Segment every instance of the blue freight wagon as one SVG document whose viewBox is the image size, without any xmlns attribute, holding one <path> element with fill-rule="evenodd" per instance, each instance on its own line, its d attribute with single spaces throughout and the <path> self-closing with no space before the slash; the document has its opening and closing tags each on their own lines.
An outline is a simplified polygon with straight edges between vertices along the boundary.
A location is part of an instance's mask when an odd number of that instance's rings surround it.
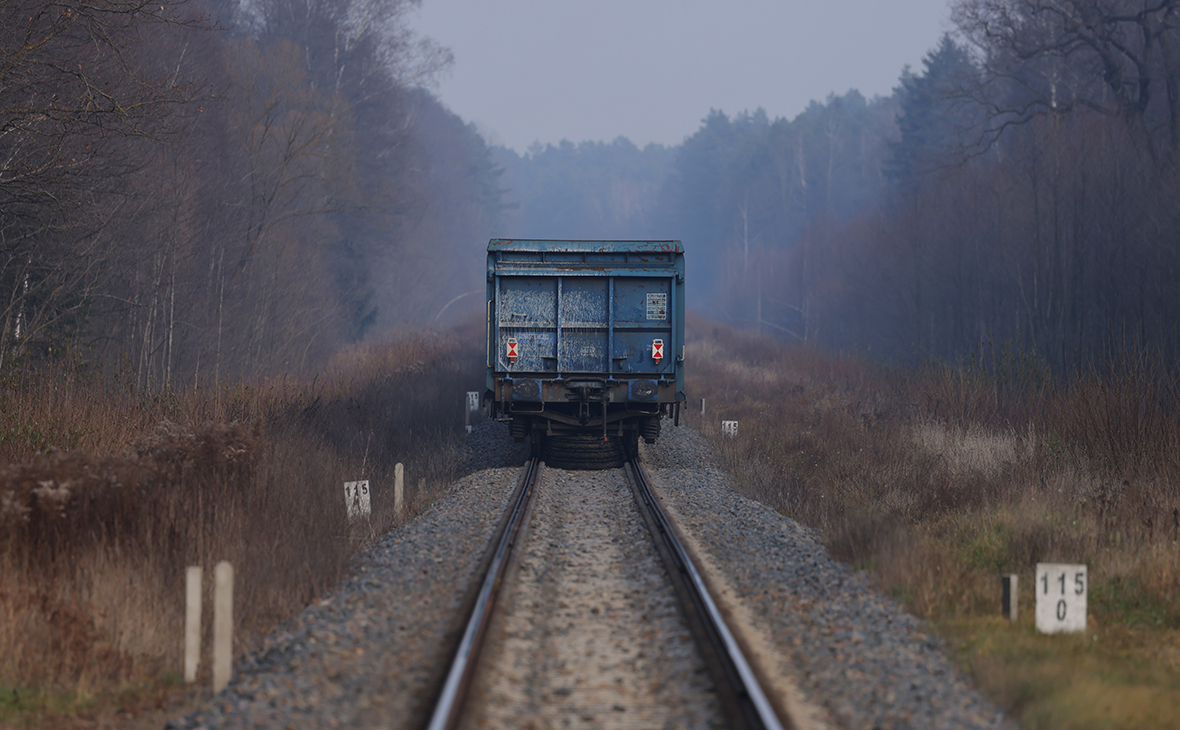
<svg viewBox="0 0 1180 730">
<path fill-rule="evenodd" d="M 678 426 L 680 404 L 684 401 L 684 250 L 680 241 L 563 241 L 492 239 L 487 248 L 487 378 L 485 400 L 491 402 L 494 417 L 508 422 L 511 434 L 519 442 L 530 436 L 533 452 L 572 468 L 616 465 L 636 451 L 639 437 L 652 444 L 660 433 L 661 417 L 673 418 Z"/>
</svg>

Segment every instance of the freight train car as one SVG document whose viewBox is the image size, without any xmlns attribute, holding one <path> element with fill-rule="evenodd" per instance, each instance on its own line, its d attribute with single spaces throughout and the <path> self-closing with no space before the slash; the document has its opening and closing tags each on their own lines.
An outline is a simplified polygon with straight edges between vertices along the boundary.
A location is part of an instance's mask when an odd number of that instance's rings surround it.
<svg viewBox="0 0 1180 730">
<path fill-rule="evenodd" d="M 494 239 L 489 242 L 487 264 L 487 379 L 485 401 L 491 401 L 493 415 L 506 423 L 517 442 L 530 438 L 533 450 L 555 465 L 577 468 L 618 465 L 625 456 L 635 453 L 639 437 L 652 444 L 661 431 L 661 418 L 671 418 L 678 425 L 680 404 L 684 401 L 684 251 L 680 241 L 559 241 Z"/>
</svg>

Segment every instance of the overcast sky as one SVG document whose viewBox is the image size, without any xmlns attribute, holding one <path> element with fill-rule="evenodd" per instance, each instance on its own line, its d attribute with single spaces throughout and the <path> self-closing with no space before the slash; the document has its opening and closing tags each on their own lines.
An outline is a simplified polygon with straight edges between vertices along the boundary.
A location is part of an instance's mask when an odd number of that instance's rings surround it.
<svg viewBox="0 0 1180 730">
<path fill-rule="evenodd" d="M 948 0 L 552 0 L 425 0 L 413 21 L 416 30 L 454 51 L 455 63 L 450 73 L 441 77 L 437 92 L 443 102 L 466 121 L 474 121 L 489 140 L 523 152 L 530 144 L 593 140 L 611 141 L 622 134 L 641 147 L 651 142 L 675 145 L 694 132 L 712 107 L 730 114 L 763 107 L 771 117 L 794 117 L 812 101 L 855 88 L 868 97 L 890 93 L 906 63 L 918 69 L 922 58 L 949 28 Z"/>
</svg>

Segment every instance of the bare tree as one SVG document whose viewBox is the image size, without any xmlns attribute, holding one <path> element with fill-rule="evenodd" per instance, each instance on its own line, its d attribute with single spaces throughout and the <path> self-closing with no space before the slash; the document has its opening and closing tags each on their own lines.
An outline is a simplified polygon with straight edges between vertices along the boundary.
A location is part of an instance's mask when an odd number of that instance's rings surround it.
<svg viewBox="0 0 1180 730">
<path fill-rule="evenodd" d="M 176 131 L 177 108 L 197 100 L 200 92 L 179 75 L 178 58 L 170 59 L 171 73 L 143 55 L 146 39 L 206 26 L 208 20 L 177 0 L 13 0 L 0 5 L 0 362 L 24 342 L 61 322 L 78 317 L 117 244 L 108 228 L 127 209 L 128 183 L 151 155 L 141 143 L 165 138 Z M 164 52 L 180 48 L 179 44 L 164 44 Z"/>
<path fill-rule="evenodd" d="M 176 104 L 194 100 L 194 92 L 179 79 L 156 74 L 138 57 L 144 31 L 163 26 L 177 28 L 204 27 L 205 18 L 184 16 L 184 0 L 61 0 L 17 0 L 0 4 L 0 212 L 5 222 L 30 217 L 45 225 L 49 210 L 60 216 L 71 206 L 80 203 L 96 175 L 89 170 L 103 152 L 102 143 L 113 137 L 151 137 L 165 134 Z M 112 171 L 109 166 L 101 170 L 104 177 Z"/>
<path fill-rule="evenodd" d="M 985 70 L 981 87 L 973 90 L 976 100 L 988 106 L 990 125 L 980 132 L 992 142 L 1006 129 L 1042 116 L 1085 110 L 1123 119 L 1146 139 L 1154 138 L 1167 159 L 1180 140 L 1180 58 L 1176 57 L 1180 38 L 1179 0 L 961 0 L 954 7 L 953 18 L 964 38 L 973 45 Z"/>
</svg>

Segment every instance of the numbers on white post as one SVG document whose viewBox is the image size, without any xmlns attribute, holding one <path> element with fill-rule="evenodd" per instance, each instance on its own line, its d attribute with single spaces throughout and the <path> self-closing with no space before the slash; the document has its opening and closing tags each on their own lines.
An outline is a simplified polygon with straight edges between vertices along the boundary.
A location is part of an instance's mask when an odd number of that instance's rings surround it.
<svg viewBox="0 0 1180 730">
<path fill-rule="evenodd" d="M 738 421 L 735 420 L 731 421 L 721 421 L 722 429 L 722 433 L 731 437 L 736 437 L 738 433 Z"/>
<path fill-rule="evenodd" d="M 1068 564 L 1038 563 L 1036 567 L 1035 589 L 1036 593 L 1036 629 L 1043 633 L 1083 632 L 1086 627 L 1088 581 L 1087 566 L 1083 564 Z"/>
<path fill-rule="evenodd" d="M 371 501 L 369 484 L 368 480 L 344 482 L 347 513 L 349 520 L 361 516 L 367 516 L 371 514 Z"/>
</svg>

